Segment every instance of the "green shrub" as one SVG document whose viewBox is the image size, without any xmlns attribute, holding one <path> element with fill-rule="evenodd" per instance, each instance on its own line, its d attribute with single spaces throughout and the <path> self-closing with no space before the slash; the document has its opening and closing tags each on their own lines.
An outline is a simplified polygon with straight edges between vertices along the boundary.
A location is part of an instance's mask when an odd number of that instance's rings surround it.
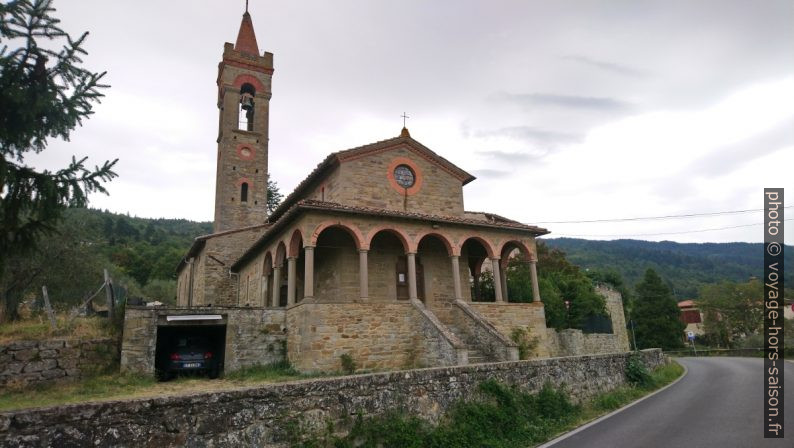
<svg viewBox="0 0 794 448">
<path fill-rule="evenodd" d="M 629 383 L 636 386 L 645 388 L 652 387 L 653 383 L 651 376 L 639 355 L 635 354 L 631 354 L 627 360 L 625 371 L 626 378 Z"/>
<path fill-rule="evenodd" d="M 351 355 L 345 353 L 340 356 L 341 365 L 342 367 L 342 371 L 346 374 L 352 374 L 356 372 L 357 367 Z"/>
</svg>

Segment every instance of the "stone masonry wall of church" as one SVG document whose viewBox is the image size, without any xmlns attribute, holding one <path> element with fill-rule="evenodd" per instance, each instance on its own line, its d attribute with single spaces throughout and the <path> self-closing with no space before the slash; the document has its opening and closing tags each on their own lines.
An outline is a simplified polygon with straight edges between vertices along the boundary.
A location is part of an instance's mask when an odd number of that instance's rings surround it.
<svg viewBox="0 0 794 448">
<path fill-rule="evenodd" d="M 289 360 L 299 371 L 342 371 L 341 356 L 346 354 L 352 358 L 358 368 L 368 370 L 381 370 L 455 364 L 455 355 L 444 351 L 445 344 L 437 340 L 443 337 L 435 332 L 428 332 L 422 325 L 424 319 L 410 302 L 391 302 L 351 303 L 338 302 L 334 303 L 301 303 L 287 310 L 287 343 Z"/>
<path fill-rule="evenodd" d="M 193 291 L 192 306 L 237 306 L 237 280 L 229 274 L 229 268 L 234 261 L 262 235 L 264 228 L 256 228 L 209 238 L 204 247 L 193 260 Z M 189 285 L 190 265 L 188 262 L 179 273 L 179 282 Z M 178 297 L 177 303 L 181 306 L 187 305 L 187 297 Z"/>
<path fill-rule="evenodd" d="M 528 333 L 528 342 L 535 341 L 535 346 L 528 358 L 553 356 L 553 352 L 548 347 L 544 307 L 542 303 L 470 303 L 471 307 L 478 312 L 504 335 L 510 338 L 516 329 L 520 329 Z"/>
<path fill-rule="evenodd" d="M 332 175 L 327 178 L 326 182 L 316 189 L 312 198 L 321 200 L 323 187 L 325 201 L 341 203 L 347 205 L 362 206 L 436 215 L 455 216 L 462 216 L 464 208 L 462 185 L 461 181 L 442 168 L 403 146 L 392 150 L 385 151 L 342 163 Z M 388 177 L 398 159 L 408 159 L 415 167 L 417 182 L 421 182 L 421 186 L 416 193 L 406 195 L 403 191 L 393 187 Z"/>
</svg>

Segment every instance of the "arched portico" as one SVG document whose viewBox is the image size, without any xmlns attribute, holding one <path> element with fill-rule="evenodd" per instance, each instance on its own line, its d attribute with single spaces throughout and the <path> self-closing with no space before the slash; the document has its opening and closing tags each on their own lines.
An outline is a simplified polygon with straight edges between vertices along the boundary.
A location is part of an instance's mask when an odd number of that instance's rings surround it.
<svg viewBox="0 0 794 448">
<path fill-rule="evenodd" d="M 509 301 L 508 290 L 508 282 L 509 262 L 512 260 L 517 260 L 522 263 L 527 263 L 529 267 L 532 291 L 532 302 L 539 302 L 540 298 L 537 275 L 536 260 L 528 246 L 519 240 L 506 240 L 500 245 L 501 271 L 500 280 L 505 301 Z"/>
</svg>

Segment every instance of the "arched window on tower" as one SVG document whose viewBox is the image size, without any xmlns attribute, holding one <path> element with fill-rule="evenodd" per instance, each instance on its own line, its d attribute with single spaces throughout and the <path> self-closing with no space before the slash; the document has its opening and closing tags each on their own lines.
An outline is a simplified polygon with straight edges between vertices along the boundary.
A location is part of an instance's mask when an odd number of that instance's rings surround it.
<svg viewBox="0 0 794 448">
<path fill-rule="evenodd" d="M 241 191 L 240 195 L 241 199 L 240 198 L 241 202 L 247 202 L 248 193 L 248 189 L 249 189 L 248 183 L 245 182 L 241 184 Z"/>
<path fill-rule="evenodd" d="M 242 130 L 253 131 L 254 115 L 254 105 L 255 89 L 249 82 L 242 85 L 240 92 L 239 116 L 239 122 L 238 129 Z"/>
</svg>

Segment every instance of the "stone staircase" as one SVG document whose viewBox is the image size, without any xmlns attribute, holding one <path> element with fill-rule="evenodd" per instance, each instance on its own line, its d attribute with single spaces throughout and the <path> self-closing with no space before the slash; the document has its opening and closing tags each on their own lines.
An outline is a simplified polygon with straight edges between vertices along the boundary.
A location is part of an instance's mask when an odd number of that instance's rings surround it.
<svg viewBox="0 0 794 448">
<path fill-rule="evenodd" d="M 470 336 L 459 327 L 453 324 L 444 323 L 444 325 L 464 343 L 467 349 L 468 355 L 468 364 L 477 364 L 491 361 L 488 356 L 484 353 L 470 337 Z"/>
</svg>

